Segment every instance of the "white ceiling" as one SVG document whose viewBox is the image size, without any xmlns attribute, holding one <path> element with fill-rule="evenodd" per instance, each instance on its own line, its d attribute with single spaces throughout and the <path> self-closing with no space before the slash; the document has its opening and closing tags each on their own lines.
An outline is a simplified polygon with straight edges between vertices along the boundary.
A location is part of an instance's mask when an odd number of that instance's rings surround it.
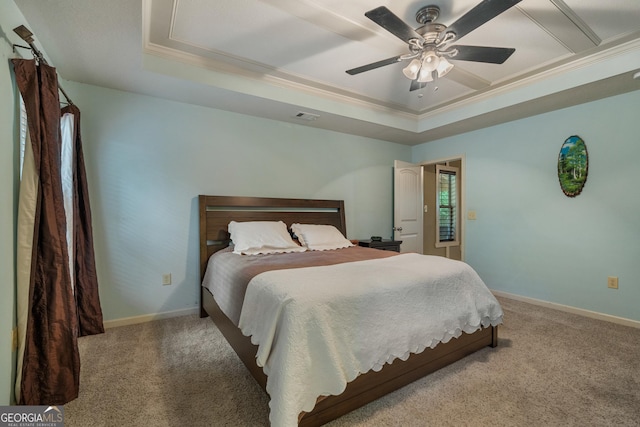
<svg viewBox="0 0 640 427">
<path fill-rule="evenodd" d="M 351 77 L 345 70 L 409 52 L 406 44 L 364 16 L 367 11 L 384 5 L 413 28 L 419 27 L 414 14 L 423 6 L 434 4 L 442 8 L 438 22 L 449 26 L 481 0 L 347 0 L 49 0 L 15 0 L 36 40 L 65 79 L 275 119 L 413 145 L 451 135 L 629 91 L 640 89 L 640 80 L 631 78 L 640 68 L 640 0 L 525 0 L 460 39 L 460 44 L 516 48 L 515 53 L 502 65 L 457 61 L 450 74 L 423 89 L 409 92 L 410 81 L 401 73 L 405 63 L 393 64 Z M 312 122 L 294 117 L 299 111 L 320 116 Z"/>
</svg>

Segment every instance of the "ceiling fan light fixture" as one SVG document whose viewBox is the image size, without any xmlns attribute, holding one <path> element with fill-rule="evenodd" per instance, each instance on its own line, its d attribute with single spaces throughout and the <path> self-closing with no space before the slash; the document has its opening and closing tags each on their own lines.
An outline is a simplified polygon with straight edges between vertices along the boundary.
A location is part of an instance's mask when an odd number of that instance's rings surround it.
<svg viewBox="0 0 640 427">
<path fill-rule="evenodd" d="M 413 59 L 409 64 L 408 66 L 403 69 L 403 72 L 406 77 L 411 80 L 415 80 L 417 78 L 418 74 L 418 73 L 421 69 L 421 61 L 417 59 Z"/>
<path fill-rule="evenodd" d="M 425 69 L 430 72 L 437 70 L 439 66 L 440 62 L 440 57 L 433 51 L 428 51 L 423 55 L 422 64 L 422 69 Z"/>
<path fill-rule="evenodd" d="M 449 62 L 446 58 L 440 56 L 440 60 L 437 69 L 438 78 L 441 78 L 445 76 L 454 66 L 454 65 Z"/>
<path fill-rule="evenodd" d="M 433 77 L 433 71 L 428 69 L 428 68 L 423 67 L 418 74 L 417 79 L 418 82 L 422 83 L 431 82 L 434 80 Z"/>
</svg>

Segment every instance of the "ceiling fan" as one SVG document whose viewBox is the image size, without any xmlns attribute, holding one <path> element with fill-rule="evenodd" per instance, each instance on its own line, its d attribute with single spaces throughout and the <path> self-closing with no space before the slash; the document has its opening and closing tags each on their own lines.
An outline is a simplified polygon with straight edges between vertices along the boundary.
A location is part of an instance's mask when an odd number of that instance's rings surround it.
<svg viewBox="0 0 640 427">
<path fill-rule="evenodd" d="M 354 75 L 399 62 L 411 60 L 403 70 L 404 75 L 411 80 L 411 91 L 425 87 L 427 83 L 445 76 L 454 66 L 447 59 L 500 64 L 506 61 L 516 50 L 511 48 L 459 45 L 451 45 L 472 31 L 520 2 L 522 0 L 484 0 L 448 27 L 436 22 L 441 9 L 436 5 L 425 6 L 417 11 L 416 20 L 421 26 L 414 30 L 383 5 L 365 13 L 367 17 L 408 44 L 409 53 L 396 56 L 345 71 L 350 75 Z"/>
</svg>

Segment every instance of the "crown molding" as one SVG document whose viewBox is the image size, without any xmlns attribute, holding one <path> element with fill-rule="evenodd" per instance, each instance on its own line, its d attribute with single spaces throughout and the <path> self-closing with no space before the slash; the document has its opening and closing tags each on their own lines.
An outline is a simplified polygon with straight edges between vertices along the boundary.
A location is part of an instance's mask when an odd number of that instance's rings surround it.
<svg viewBox="0 0 640 427">
<path fill-rule="evenodd" d="M 489 87 L 463 99 L 424 113 L 418 116 L 420 122 L 426 121 L 483 103 L 490 101 L 495 104 L 493 109 L 500 109 L 509 105 L 496 103 L 497 98 L 506 97 L 519 91 L 523 92 L 535 86 L 540 87 L 534 98 L 527 94 L 526 99 L 511 100 L 512 104 L 523 102 L 542 97 L 563 90 L 569 89 L 609 77 L 627 72 L 638 68 L 637 60 L 632 63 L 627 63 L 626 59 L 631 57 L 636 58 L 640 53 L 640 32 L 634 32 L 617 41 L 613 47 L 606 48 L 606 45 L 584 53 L 577 59 L 574 57 L 548 66 L 546 70 L 539 70 L 531 71 L 525 75 L 495 84 Z M 610 64 L 621 58 L 625 64 L 602 71 L 595 80 L 592 73 L 586 78 L 567 78 L 579 72 L 601 65 L 606 62 Z M 553 80 L 555 84 L 550 84 Z"/>
</svg>

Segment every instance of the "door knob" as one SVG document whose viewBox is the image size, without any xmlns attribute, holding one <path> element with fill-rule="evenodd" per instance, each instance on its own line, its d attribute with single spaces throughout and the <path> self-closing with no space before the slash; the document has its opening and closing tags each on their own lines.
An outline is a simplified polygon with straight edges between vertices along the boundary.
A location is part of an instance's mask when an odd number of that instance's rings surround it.
<svg viewBox="0 0 640 427">
<path fill-rule="evenodd" d="M 395 227 L 394 226 L 393 231 L 402 231 L 402 227 Z"/>
</svg>

